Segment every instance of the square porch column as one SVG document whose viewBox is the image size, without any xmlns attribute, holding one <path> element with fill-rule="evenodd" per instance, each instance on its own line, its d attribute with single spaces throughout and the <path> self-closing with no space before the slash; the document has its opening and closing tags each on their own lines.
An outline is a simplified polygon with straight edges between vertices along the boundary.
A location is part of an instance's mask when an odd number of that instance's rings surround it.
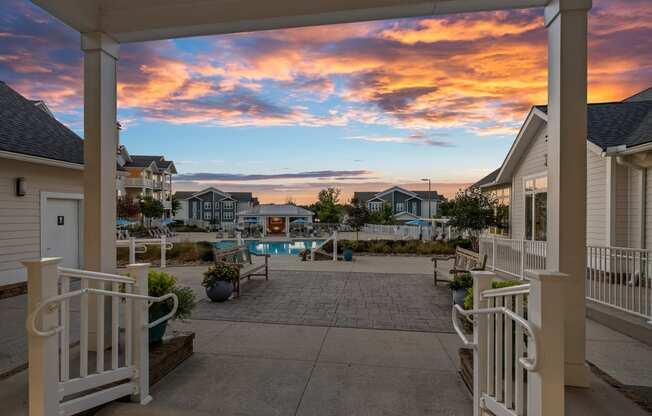
<svg viewBox="0 0 652 416">
<path fill-rule="evenodd" d="M 116 155 L 118 143 L 116 66 L 119 48 L 118 43 L 105 34 L 96 32 L 81 34 L 81 48 L 84 53 L 84 195 L 83 233 L 84 239 L 84 268 L 88 270 L 114 273 L 116 266 Z M 91 296 L 89 307 L 89 349 L 96 350 L 97 322 L 97 309 L 105 307 L 105 317 L 109 320 L 110 302 L 104 302 L 104 298 Z M 105 324 L 104 328 L 108 331 L 111 326 Z M 104 336 L 107 343 L 111 337 Z M 96 283 L 96 287 L 102 283 Z"/>
<path fill-rule="evenodd" d="M 587 98 L 587 13 L 591 6 L 591 0 L 553 0 L 545 9 L 545 23 L 548 35 L 548 180 L 547 223 L 547 270 L 564 273 L 569 276 L 564 288 L 564 326 L 565 385 L 586 387 L 589 382 L 589 371 L 585 361 L 585 323 L 586 217 L 586 184 Z"/>
</svg>

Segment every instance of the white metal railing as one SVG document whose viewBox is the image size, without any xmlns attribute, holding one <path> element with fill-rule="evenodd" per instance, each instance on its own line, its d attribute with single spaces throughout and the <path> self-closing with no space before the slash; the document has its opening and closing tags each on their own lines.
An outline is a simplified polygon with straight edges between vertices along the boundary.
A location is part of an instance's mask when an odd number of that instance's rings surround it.
<svg viewBox="0 0 652 416">
<path fill-rule="evenodd" d="M 332 260 L 337 262 L 338 258 L 338 232 L 335 230 L 331 236 L 316 247 L 312 248 L 310 252 L 311 256 L 310 257 L 311 261 L 315 261 L 315 255 L 317 251 L 322 249 L 329 241 L 332 242 Z"/>
<path fill-rule="evenodd" d="M 124 185 L 128 187 L 143 187 L 152 188 L 155 182 L 151 179 L 141 178 L 126 178 L 125 182 L 124 180 Z"/>
<path fill-rule="evenodd" d="M 500 289 L 491 289 L 491 281 L 497 277 L 493 272 L 473 272 L 474 284 L 474 300 L 473 309 L 465 310 L 458 305 L 454 305 L 452 314 L 453 326 L 465 345 L 473 349 L 473 372 L 474 416 L 484 415 L 488 411 L 495 415 L 516 416 L 538 416 L 552 414 L 563 416 L 564 409 L 555 398 L 563 394 L 563 309 L 563 288 L 561 274 L 527 271 L 531 283 Z M 473 323 L 473 340 L 469 339 L 460 325 L 463 319 Z M 543 377 L 556 378 L 544 381 Z M 548 296 L 556 298 L 552 302 Z"/>
<path fill-rule="evenodd" d="M 526 270 L 544 270 L 546 267 L 547 243 L 544 241 L 536 241 L 511 239 L 493 236 L 481 236 L 479 240 L 480 255 L 487 255 L 487 266 L 489 270 L 505 273 L 516 278 L 522 279 Z"/>
<path fill-rule="evenodd" d="M 404 239 L 432 239 L 432 227 L 424 227 L 408 225 L 396 225 L 374 224 L 365 224 L 361 230 L 366 233 L 373 234 L 394 237 L 398 237 Z"/>
<path fill-rule="evenodd" d="M 145 405 L 151 401 L 149 393 L 149 329 L 170 318 L 176 313 L 178 302 L 176 295 L 170 294 L 160 297 L 148 296 L 148 264 L 132 264 L 128 266 L 129 276 L 124 276 L 58 267 L 61 257 L 24 262 L 28 275 L 28 314 L 26 325 L 28 335 L 29 367 L 29 415 L 49 416 L 72 415 L 131 394 L 133 400 Z M 70 350 L 72 300 L 79 300 L 80 332 L 78 365 L 73 365 L 74 356 Z M 148 308 L 152 303 L 173 300 L 171 312 L 154 322 L 148 322 Z M 71 283 L 79 283 L 80 289 L 71 290 Z"/>
<path fill-rule="evenodd" d="M 163 268 L 167 267 L 166 251 L 173 249 L 173 244 L 167 241 L 166 235 L 162 235 L 160 239 L 138 239 L 131 237 L 125 240 L 116 240 L 116 247 L 129 247 L 129 264 L 136 264 L 136 254 L 141 254 L 147 252 L 147 245 L 160 245 L 160 267 Z"/>
<path fill-rule="evenodd" d="M 585 290 L 587 299 L 645 318 L 652 323 L 652 250 L 615 247 L 587 246 L 587 270 Z"/>
</svg>

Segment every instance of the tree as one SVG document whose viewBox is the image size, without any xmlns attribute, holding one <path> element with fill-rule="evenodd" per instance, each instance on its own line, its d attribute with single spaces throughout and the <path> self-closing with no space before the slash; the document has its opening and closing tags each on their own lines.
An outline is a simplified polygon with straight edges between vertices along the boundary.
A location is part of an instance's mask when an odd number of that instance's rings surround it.
<svg viewBox="0 0 652 416">
<path fill-rule="evenodd" d="M 181 209 L 181 204 L 179 200 L 177 199 L 176 195 L 173 195 L 171 199 L 171 210 L 172 216 L 176 216 L 177 212 Z"/>
<path fill-rule="evenodd" d="M 339 223 L 341 219 L 344 210 L 342 205 L 339 202 L 341 191 L 337 188 L 329 187 L 329 188 L 321 190 L 318 195 L 318 201 L 313 205 L 313 209 L 320 222 L 329 223 Z"/>
<path fill-rule="evenodd" d="M 377 224 L 382 224 L 389 225 L 394 223 L 394 215 L 391 203 L 385 202 L 383 205 L 381 210 L 374 212 L 370 214 L 370 223 Z"/>
<path fill-rule="evenodd" d="M 356 240 L 358 240 L 358 235 L 359 231 L 365 224 L 369 222 L 370 214 L 365 204 L 361 202 L 358 198 L 353 197 L 350 204 L 346 206 L 346 210 L 347 214 L 346 223 L 350 226 L 356 231 Z"/>
<path fill-rule="evenodd" d="M 446 209 L 449 220 L 448 225 L 456 228 L 465 232 L 469 235 L 473 247 L 476 251 L 479 249 L 478 240 L 480 233 L 489 227 L 496 225 L 496 201 L 491 195 L 483 193 L 480 189 L 474 188 L 464 191 L 460 191 L 456 194 L 455 198 L 447 203 Z"/>
<path fill-rule="evenodd" d="M 118 218 L 136 218 L 141 214 L 140 205 L 136 203 L 133 199 L 125 196 L 117 197 L 116 208 L 116 214 Z"/>
<path fill-rule="evenodd" d="M 158 200 L 155 199 L 150 196 L 146 196 L 141 200 L 140 205 L 140 209 L 143 215 L 148 218 L 160 218 L 163 216 L 164 210 L 163 204 Z"/>
<path fill-rule="evenodd" d="M 291 196 L 287 196 L 285 202 L 286 205 L 291 205 L 296 206 L 297 204 L 293 197 Z"/>
</svg>

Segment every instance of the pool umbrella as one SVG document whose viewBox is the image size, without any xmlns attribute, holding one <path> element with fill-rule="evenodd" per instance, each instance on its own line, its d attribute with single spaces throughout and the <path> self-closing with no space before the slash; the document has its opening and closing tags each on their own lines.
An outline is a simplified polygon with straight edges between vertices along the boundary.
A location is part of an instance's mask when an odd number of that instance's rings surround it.
<svg viewBox="0 0 652 416">
<path fill-rule="evenodd" d="M 255 218 L 245 218 L 244 221 L 244 223 L 251 224 L 255 224 L 259 221 Z"/>
<path fill-rule="evenodd" d="M 168 225 L 173 223 L 174 221 L 170 219 L 165 219 L 159 222 L 161 223 L 159 224 L 164 225 Z"/>
<path fill-rule="evenodd" d="M 419 219 L 417 220 L 408 221 L 406 224 L 408 225 L 421 226 L 429 226 L 431 225 L 430 222 Z"/>
<path fill-rule="evenodd" d="M 307 221 L 305 219 L 301 218 L 297 218 L 297 219 L 291 221 L 291 224 L 307 224 Z"/>
<path fill-rule="evenodd" d="M 125 226 L 131 225 L 133 223 L 129 221 L 124 219 L 119 218 L 117 219 L 116 220 L 116 226 L 120 227 Z"/>
</svg>

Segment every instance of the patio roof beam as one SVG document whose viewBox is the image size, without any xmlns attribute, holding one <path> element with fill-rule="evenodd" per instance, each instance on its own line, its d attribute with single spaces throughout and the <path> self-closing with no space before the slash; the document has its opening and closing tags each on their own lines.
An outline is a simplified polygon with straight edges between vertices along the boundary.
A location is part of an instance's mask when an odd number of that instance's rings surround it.
<svg viewBox="0 0 652 416">
<path fill-rule="evenodd" d="M 181 2 L 172 0 L 32 0 L 38 5 L 81 33 L 92 32 L 104 32 L 117 41 L 123 43 L 193 36 L 210 35 L 309 26 L 399 18 L 521 8 L 544 7 L 550 0 L 331 0 L 312 1 L 298 0 L 282 0 L 271 2 L 267 0 L 234 1 L 230 0 L 188 0 Z"/>
</svg>

